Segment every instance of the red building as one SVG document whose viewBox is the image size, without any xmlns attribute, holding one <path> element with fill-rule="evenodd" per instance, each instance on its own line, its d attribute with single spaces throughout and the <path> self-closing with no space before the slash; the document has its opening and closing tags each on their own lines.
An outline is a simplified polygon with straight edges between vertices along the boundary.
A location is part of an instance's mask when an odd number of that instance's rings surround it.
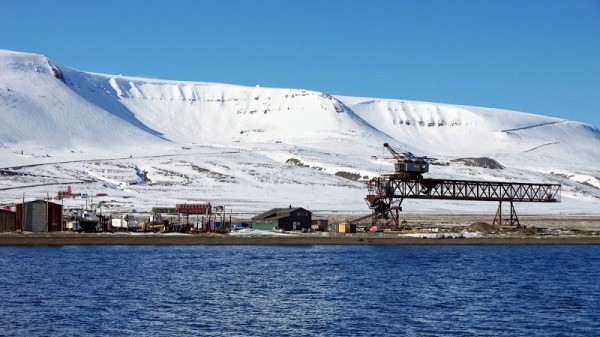
<svg viewBox="0 0 600 337">
<path fill-rule="evenodd" d="M 210 202 L 205 204 L 176 204 L 175 211 L 176 213 L 183 214 L 191 214 L 206 215 L 210 215 L 212 212 L 211 206 Z"/>
<path fill-rule="evenodd" d="M 29 231 L 34 232 L 44 232 L 61 231 L 63 227 L 62 212 L 62 205 L 42 200 L 36 200 L 34 201 L 28 202 L 11 207 L 11 208 L 16 214 L 16 226 L 15 230 Z"/>
</svg>

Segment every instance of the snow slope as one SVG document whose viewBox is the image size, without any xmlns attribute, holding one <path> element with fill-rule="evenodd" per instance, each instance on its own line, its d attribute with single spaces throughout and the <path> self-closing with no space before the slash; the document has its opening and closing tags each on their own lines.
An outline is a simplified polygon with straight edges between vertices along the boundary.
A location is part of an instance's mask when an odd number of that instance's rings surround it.
<svg viewBox="0 0 600 337">
<path fill-rule="evenodd" d="M 406 151 L 436 157 L 450 166 L 432 166 L 431 175 L 438 177 L 563 183 L 563 202 L 554 212 L 598 212 L 600 204 L 600 153 L 600 131 L 591 125 L 532 114 L 495 109 L 401 100 L 347 97 L 305 90 L 252 87 L 211 83 L 183 82 L 91 73 L 56 65 L 42 55 L 0 51 L 0 204 L 14 202 L 25 196 L 32 198 L 55 194 L 70 185 L 83 192 L 110 194 L 97 200 L 110 209 L 146 209 L 159 205 L 210 200 L 242 211 L 253 212 L 291 204 L 315 210 L 368 213 L 363 197 L 366 192 L 361 183 L 341 177 L 343 172 L 363 178 L 376 176 L 383 170 L 392 170 L 391 162 L 380 158 L 387 156 L 381 144 L 388 142 Z M 412 202 L 415 210 L 486 211 L 495 207 L 485 203 L 476 204 Z M 463 157 L 490 157 L 501 163 L 506 169 L 496 170 L 465 166 L 451 160 Z M 546 212 L 542 206 L 525 205 L 532 212 Z M 141 179 L 145 169 L 149 181 Z"/>
<path fill-rule="evenodd" d="M 518 156 L 518 163 L 538 163 L 541 156 L 546 161 L 553 161 L 552 165 L 560 165 L 562 161 L 567 166 L 573 166 L 573 162 L 564 162 L 568 158 L 577 159 L 578 166 L 597 167 L 599 156 L 596 150 L 600 136 L 600 132 L 593 126 L 571 121 L 531 114 L 497 109 L 395 100 L 380 100 L 345 97 L 340 97 L 349 107 L 378 129 L 384 132 L 416 153 L 423 153 L 440 157 L 450 156 L 459 157 L 470 156 L 474 157 L 489 156 L 509 159 Z"/>
<path fill-rule="evenodd" d="M 384 136 L 330 95 L 311 91 L 287 89 L 257 88 L 218 84 L 168 81 L 86 73 L 63 67 L 62 69 L 66 83 L 72 90 L 91 103 L 104 109 L 142 129 L 156 130 L 167 139 L 177 143 L 203 143 L 260 142 L 282 140 L 299 143 L 311 143 L 329 140 L 347 140 L 355 137 Z"/>
<path fill-rule="evenodd" d="M 149 136 L 135 128 L 131 128 L 128 123 L 96 105 L 91 104 L 65 84 L 62 80 L 61 69 L 55 65 L 45 57 L 39 55 L 0 51 L 0 103 L 2 127 L 0 127 L 0 139 L 3 143 L 18 144 L 22 147 L 26 144 L 34 144 L 52 149 L 76 146 L 80 147 L 101 145 L 107 147 L 134 139 L 143 142 L 155 142 L 155 137 Z"/>
</svg>

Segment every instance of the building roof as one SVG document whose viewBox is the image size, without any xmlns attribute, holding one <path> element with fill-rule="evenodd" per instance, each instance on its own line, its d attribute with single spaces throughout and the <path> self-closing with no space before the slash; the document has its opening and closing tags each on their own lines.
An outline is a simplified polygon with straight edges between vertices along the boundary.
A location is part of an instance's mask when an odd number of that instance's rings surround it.
<svg viewBox="0 0 600 337">
<path fill-rule="evenodd" d="M 60 204 L 48 201 L 39 199 L 37 199 L 35 200 L 26 202 L 23 204 L 45 203 L 49 204 L 50 205 L 57 206 L 61 206 L 62 208 L 62 205 Z M 23 203 L 21 203 L 22 206 Z"/>
<path fill-rule="evenodd" d="M 262 213 L 252 218 L 252 220 L 264 220 L 271 219 L 273 220 L 287 217 L 293 212 L 300 209 L 307 211 L 303 208 L 299 207 L 294 208 L 290 207 L 286 208 L 274 208 L 268 211 Z"/>
</svg>

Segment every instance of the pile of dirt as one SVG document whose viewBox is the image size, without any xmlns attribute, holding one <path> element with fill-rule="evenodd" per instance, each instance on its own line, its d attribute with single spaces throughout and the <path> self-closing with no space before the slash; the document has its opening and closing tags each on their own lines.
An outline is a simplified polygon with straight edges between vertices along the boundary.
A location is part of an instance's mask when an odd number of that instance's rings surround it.
<svg viewBox="0 0 600 337">
<path fill-rule="evenodd" d="M 498 233 L 497 232 L 497 228 L 487 223 L 483 222 L 474 222 L 466 228 L 466 231 L 471 232 L 480 232 L 486 234 Z"/>
<path fill-rule="evenodd" d="M 450 161 L 455 162 L 460 162 L 466 166 L 486 168 L 491 169 L 504 169 L 504 166 L 499 163 L 493 159 L 485 157 L 480 157 L 478 158 L 459 158 Z"/>
<path fill-rule="evenodd" d="M 336 176 L 340 176 L 340 177 L 355 181 L 356 181 L 361 178 L 361 175 L 357 173 L 341 171 L 335 173 Z"/>
</svg>

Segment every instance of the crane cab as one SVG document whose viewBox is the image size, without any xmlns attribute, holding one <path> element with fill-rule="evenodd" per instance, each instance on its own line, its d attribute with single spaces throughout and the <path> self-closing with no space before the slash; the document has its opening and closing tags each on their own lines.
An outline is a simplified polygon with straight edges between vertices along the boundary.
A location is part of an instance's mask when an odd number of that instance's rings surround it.
<svg viewBox="0 0 600 337">
<path fill-rule="evenodd" d="M 429 172 L 429 163 L 428 163 L 424 161 L 406 162 L 407 161 L 400 162 L 402 161 L 398 161 L 394 164 L 395 172 L 398 173 L 406 172 L 409 173 L 420 173 L 420 174 Z"/>
<path fill-rule="evenodd" d="M 384 147 L 391 153 L 396 161 L 394 164 L 395 172 L 395 176 L 402 179 L 422 180 L 422 174 L 429 172 L 429 162 L 431 159 L 425 156 L 421 157 L 414 156 L 411 152 L 403 152 L 390 146 L 388 143 L 384 143 Z"/>
</svg>

